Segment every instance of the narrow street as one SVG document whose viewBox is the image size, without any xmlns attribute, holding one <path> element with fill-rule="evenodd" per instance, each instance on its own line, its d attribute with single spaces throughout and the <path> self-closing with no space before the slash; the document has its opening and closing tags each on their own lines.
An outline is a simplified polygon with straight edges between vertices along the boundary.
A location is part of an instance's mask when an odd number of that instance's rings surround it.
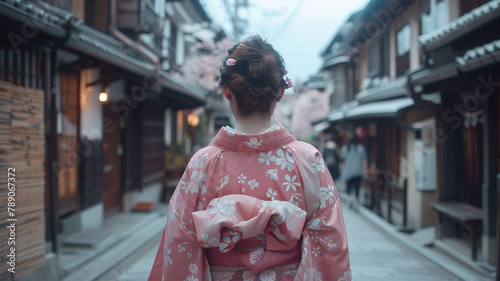
<svg viewBox="0 0 500 281">
<path fill-rule="evenodd" d="M 461 280 L 417 253 L 396 241 L 381 230 L 360 213 L 350 209 L 344 204 L 344 216 L 346 223 L 349 240 L 351 263 L 353 275 L 353 280 L 360 281 L 393 280 L 406 280 L 457 281 Z M 126 281 L 147 280 L 152 263 L 156 254 L 159 241 L 159 237 L 156 237 L 154 242 L 152 241 L 147 248 L 143 248 L 140 255 L 135 257 L 128 265 L 121 265 L 99 280 L 113 280 Z"/>
<path fill-rule="evenodd" d="M 396 241 L 378 228 L 371 222 L 359 213 L 350 209 L 344 204 L 344 212 L 349 242 L 352 274 L 353 280 L 360 281 L 393 280 L 422 280 L 443 281 L 460 280 L 448 272 Z"/>
</svg>

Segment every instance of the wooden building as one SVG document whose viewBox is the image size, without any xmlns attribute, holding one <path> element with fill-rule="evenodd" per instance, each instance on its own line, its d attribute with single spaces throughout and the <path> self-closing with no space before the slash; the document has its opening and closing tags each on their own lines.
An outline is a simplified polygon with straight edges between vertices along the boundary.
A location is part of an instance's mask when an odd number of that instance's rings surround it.
<svg viewBox="0 0 500 281">
<path fill-rule="evenodd" d="M 165 170 L 165 153 L 168 149 L 179 150 L 187 127 L 183 110 L 202 106 L 206 100 L 206 90 L 174 79 L 166 73 L 179 68 L 184 62 L 188 45 L 193 39 L 184 33 L 184 26 L 210 21 L 198 0 L 172 1 L 138 0 L 134 1 L 117 0 L 103 1 L 86 0 L 54 1 L 24 1 L 0 1 L 0 117 L 0 165 L 5 168 L 15 166 L 19 184 L 25 187 L 18 187 L 18 215 L 26 222 L 17 229 L 21 246 L 17 251 L 19 272 L 12 276 L 7 270 L 7 245 L 1 245 L 2 258 L 0 280 L 22 279 L 26 275 L 36 276 L 36 272 L 46 264 L 57 264 L 57 259 L 64 237 L 79 231 L 98 228 L 106 218 L 117 212 L 128 212 L 138 200 L 157 201 L 161 200 Z"/>
<path fill-rule="evenodd" d="M 455 1 L 445 0 L 409 1 L 373 0 L 362 10 L 351 15 L 322 54 L 324 62 L 322 70 L 327 80 L 327 89 L 332 95 L 331 101 L 332 111 L 323 118 L 315 121 L 317 130 L 324 133 L 333 131 L 343 133 L 358 127 L 367 134 L 361 141 L 366 146 L 373 179 L 366 187 L 368 197 L 367 205 L 386 219 L 409 230 L 418 230 L 432 225 L 437 229 L 434 246 L 486 274 L 492 274 L 498 261 L 497 202 L 496 179 L 500 171 L 498 98 L 499 88 L 499 1 Z M 399 179 L 398 186 L 407 188 L 403 198 L 394 195 L 394 179 Z"/>
</svg>

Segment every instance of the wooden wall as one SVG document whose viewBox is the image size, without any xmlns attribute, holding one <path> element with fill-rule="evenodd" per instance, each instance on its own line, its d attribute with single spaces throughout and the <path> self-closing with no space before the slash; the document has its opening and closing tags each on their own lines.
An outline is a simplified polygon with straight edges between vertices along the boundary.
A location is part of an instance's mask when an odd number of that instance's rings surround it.
<svg viewBox="0 0 500 281">
<path fill-rule="evenodd" d="M 45 158 L 44 115 L 44 92 L 40 90 L 35 90 L 19 87 L 6 82 L 0 82 L 0 179 L 0 236 L 5 238 L 11 235 L 7 227 L 7 218 L 15 218 L 15 245 L 8 245 L 4 238 L 0 245 L 0 280 L 17 280 L 45 264 L 45 189 L 45 175 L 44 164 Z M 15 207 L 13 207 L 15 216 L 9 217 L 8 208 L 8 182 L 15 183 Z M 15 247 L 15 276 L 8 272 L 7 256 L 10 251 L 10 247 Z M 15 173 L 8 175 L 9 167 L 15 168 Z M 9 177 L 16 180 L 9 180 Z"/>
</svg>

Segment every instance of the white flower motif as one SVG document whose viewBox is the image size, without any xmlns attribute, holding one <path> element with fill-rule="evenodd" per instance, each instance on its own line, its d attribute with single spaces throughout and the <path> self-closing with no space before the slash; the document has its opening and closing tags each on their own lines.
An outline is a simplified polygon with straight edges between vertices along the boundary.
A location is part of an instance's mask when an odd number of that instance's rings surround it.
<svg viewBox="0 0 500 281">
<path fill-rule="evenodd" d="M 335 243 L 334 244 L 332 240 L 329 240 L 327 243 L 327 244 L 329 251 L 333 251 L 336 247 L 337 245 Z"/>
<path fill-rule="evenodd" d="M 217 191 L 221 190 L 228 182 L 229 178 L 229 174 L 228 174 L 222 178 L 221 179 L 221 184 L 217 189 Z"/>
<path fill-rule="evenodd" d="M 178 244 L 178 251 L 181 252 L 186 251 L 185 245 L 189 244 L 188 242 L 185 242 Z"/>
<path fill-rule="evenodd" d="M 267 154 L 267 155 L 264 153 L 260 153 L 259 156 L 258 160 L 260 163 L 264 163 L 265 162 L 268 167 L 272 161 L 273 162 L 274 162 L 276 158 L 276 157 L 271 154 L 274 152 L 270 151 Z"/>
<path fill-rule="evenodd" d="M 172 249 L 168 249 L 167 254 L 165 260 L 165 264 L 167 267 L 169 263 L 172 264 L 173 264 L 173 263 L 170 257 L 169 258 L 170 253 L 171 255 Z"/>
<path fill-rule="evenodd" d="M 276 279 L 276 274 L 273 270 L 269 269 L 262 271 L 260 275 L 260 280 L 263 281 L 275 281 Z"/>
<path fill-rule="evenodd" d="M 186 280 L 187 281 L 199 281 L 198 277 L 197 279 L 193 274 L 192 276 L 188 276 Z"/>
<path fill-rule="evenodd" d="M 206 192 L 206 188 L 204 182 L 205 182 L 207 178 L 207 174 L 197 170 L 196 170 L 192 172 L 190 179 L 186 188 L 186 193 L 189 191 L 191 194 L 201 192 L 202 196 Z"/>
<path fill-rule="evenodd" d="M 266 210 L 268 206 L 269 206 L 271 202 L 269 201 L 263 201 L 261 205 L 257 207 L 261 207 L 259 209 L 259 213 L 261 213 L 265 211 L 267 212 L 267 210 Z"/>
<path fill-rule="evenodd" d="M 257 261 L 259 261 L 262 257 L 264 253 L 264 249 L 263 248 L 259 248 L 261 249 L 256 250 L 252 252 L 251 251 L 250 257 L 250 261 L 252 265 L 255 265 Z"/>
<path fill-rule="evenodd" d="M 241 173 L 239 177 L 238 175 L 238 183 L 245 183 L 245 179 L 248 178 L 242 174 L 244 173 Z"/>
<path fill-rule="evenodd" d="M 312 280 L 317 281 L 322 281 L 322 273 L 313 268 L 311 274 L 312 276 Z"/>
<path fill-rule="evenodd" d="M 291 187 L 294 190 L 292 191 L 297 191 L 296 188 L 296 186 L 300 186 L 302 185 L 298 182 L 295 182 L 295 181 L 297 177 L 295 174 L 291 179 L 289 175 L 285 175 L 285 180 L 288 182 L 285 182 L 281 185 L 287 185 L 286 190 L 287 191 L 289 191 Z"/>
<path fill-rule="evenodd" d="M 339 278 L 338 281 L 351 281 L 352 279 L 352 275 L 351 271 L 346 271 L 345 273 L 344 271 L 343 277 Z"/>
<path fill-rule="evenodd" d="M 271 200 L 274 200 L 274 196 L 277 196 L 277 191 L 273 191 L 272 188 L 269 188 L 268 193 L 267 191 L 266 196 L 271 198 Z"/>
<path fill-rule="evenodd" d="M 220 151 L 219 151 L 216 158 L 224 159 L 223 158 L 223 156 L 224 154 L 222 150 Z"/>
<path fill-rule="evenodd" d="M 186 194 L 188 191 L 189 181 L 181 181 L 181 190 L 185 190 Z"/>
<path fill-rule="evenodd" d="M 193 263 L 189 264 L 189 269 L 191 273 L 196 274 L 198 270 L 197 265 Z"/>
<path fill-rule="evenodd" d="M 254 179 L 248 182 L 248 183 L 250 187 L 252 190 L 259 186 L 259 183 L 255 180 L 257 179 Z"/>
<path fill-rule="evenodd" d="M 279 167 L 280 165 L 281 170 L 284 170 L 286 168 L 290 171 L 292 171 L 294 168 L 293 163 L 294 165 L 294 160 L 291 154 L 291 150 L 290 149 L 286 149 L 286 153 L 281 149 L 280 148 L 277 152 L 278 157 L 276 157 L 275 162 Z"/>
<path fill-rule="evenodd" d="M 210 214 L 215 214 L 220 213 L 226 215 L 228 215 L 232 213 L 232 211 L 235 211 L 235 201 L 233 200 L 224 200 L 222 203 L 221 200 L 217 200 L 217 202 L 214 207 L 213 205 L 212 205 L 208 212 Z"/>
<path fill-rule="evenodd" d="M 320 247 L 314 248 L 313 246 L 312 251 L 311 253 L 317 258 L 318 255 L 321 255 L 320 251 Z"/>
<path fill-rule="evenodd" d="M 315 162 L 311 164 L 316 172 L 317 173 L 321 171 L 321 172 L 325 172 L 325 167 L 324 162 L 321 157 L 317 156 L 315 158 Z"/>
<path fill-rule="evenodd" d="M 248 147 L 256 149 L 260 146 L 262 145 L 262 140 L 259 141 L 257 138 L 253 137 L 248 141 L 250 142 L 245 142 Z"/>
<path fill-rule="evenodd" d="M 198 211 L 203 210 L 203 203 L 201 201 L 198 203 L 197 210 Z"/>
<path fill-rule="evenodd" d="M 326 187 L 320 187 L 320 208 L 323 209 L 327 206 L 326 205 L 327 201 L 331 203 L 335 202 L 334 201 L 334 187 L 333 185 L 329 185 Z"/>
<path fill-rule="evenodd" d="M 294 204 L 295 206 L 299 206 L 300 203 L 298 203 L 303 201 L 301 197 L 302 197 L 302 194 L 300 193 L 293 193 L 289 201 L 289 202 Z"/>
<path fill-rule="evenodd" d="M 275 169 L 271 169 L 267 171 L 266 174 L 266 175 L 270 175 L 270 178 L 273 180 L 277 181 L 278 180 L 277 171 L 279 170 Z"/>
</svg>

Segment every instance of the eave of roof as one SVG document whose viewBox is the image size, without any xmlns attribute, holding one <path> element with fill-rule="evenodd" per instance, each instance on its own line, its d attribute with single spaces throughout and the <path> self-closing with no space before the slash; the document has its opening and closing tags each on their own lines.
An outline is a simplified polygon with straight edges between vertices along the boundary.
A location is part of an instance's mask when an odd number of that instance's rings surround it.
<svg viewBox="0 0 500 281">
<path fill-rule="evenodd" d="M 393 80 L 392 80 L 386 84 L 381 85 L 361 91 L 356 95 L 356 99 L 361 103 L 365 103 L 387 99 L 399 97 L 406 96 L 407 92 L 406 86 L 407 82 L 407 76 L 402 76 L 398 78 Z"/>
<path fill-rule="evenodd" d="M 450 42 L 455 40 L 465 34 L 473 32 L 479 27 L 499 17 L 500 17 L 500 0 L 493 0 L 465 14 L 441 28 L 420 36 L 418 40 L 423 49 L 428 51 L 436 49 L 445 45 Z"/>
<path fill-rule="evenodd" d="M 491 42 L 467 51 L 465 53 L 463 56 L 458 56 L 455 60 L 461 72 L 466 72 L 475 70 L 484 67 L 497 63 L 500 63 L 500 40 L 495 40 Z"/>
<path fill-rule="evenodd" d="M 51 36 L 62 38 L 66 37 L 68 34 L 67 26 L 74 15 L 71 13 L 43 2 L 35 2 L 0 0 L 0 15 L 22 22 L 26 25 L 35 27 L 39 30 Z"/>
</svg>

